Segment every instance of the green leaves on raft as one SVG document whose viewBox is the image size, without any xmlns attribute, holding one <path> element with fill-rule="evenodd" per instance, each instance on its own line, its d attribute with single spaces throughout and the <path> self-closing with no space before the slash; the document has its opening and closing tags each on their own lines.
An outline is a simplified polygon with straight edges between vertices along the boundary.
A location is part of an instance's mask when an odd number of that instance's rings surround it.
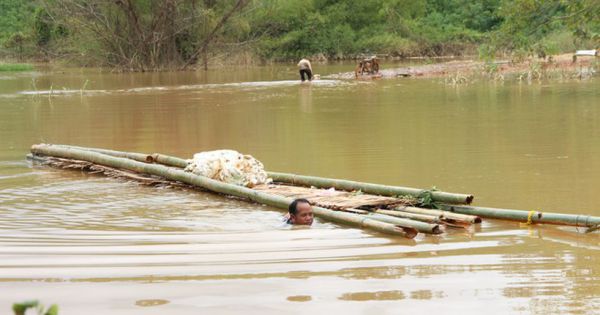
<svg viewBox="0 0 600 315">
<path fill-rule="evenodd" d="M 365 194 L 361 191 L 363 190 L 356 190 L 351 192 L 351 196 L 357 196 Z"/>
<path fill-rule="evenodd" d="M 39 302 L 36 300 L 29 300 L 31 301 L 26 301 L 19 303 L 14 303 L 12 307 L 13 311 L 15 315 L 25 315 L 26 310 L 30 308 L 34 308 L 38 306 Z"/>
<path fill-rule="evenodd" d="M 441 202 L 435 200 L 434 192 L 440 191 L 434 186 L 430 189 L 424 190 L 416 196 L 406 195 L 399 195 L 393 196 L 397 198 L 406 200 L 406 204 L 416 206 L 421 208 L 436 209 L 440 209 Z"/>
<path fill-rule="evenodd" d="M 58 306 L 55 304 L 51 305 L 48 309 L 44 310 L 44 307 L 36 300 L 30 300 L 18 303 L 14 303 L 12 307 L 14 315 L 25 315 L 26 311 L 31 308 L 37 308 L 38 312 L 37 313 L 41 315 L 58 315 Z"/>
<path fill-rule="evenodd" d="M 58 315 L 58 306 L 55 304 L 54 304 L 43 314 L 46 315 Z"/>
<path fill-rule="evenodd" d="M 440 209 L 439 203 L 435 201 L 433 196 L 433 192 L 438 191 L 439 191 L 434 185 L 431 189 L 422 191 L 417 197 L 418 201 L 417 203 L 419 207 L 425 208 L 436 209 Z"/>
</svg>

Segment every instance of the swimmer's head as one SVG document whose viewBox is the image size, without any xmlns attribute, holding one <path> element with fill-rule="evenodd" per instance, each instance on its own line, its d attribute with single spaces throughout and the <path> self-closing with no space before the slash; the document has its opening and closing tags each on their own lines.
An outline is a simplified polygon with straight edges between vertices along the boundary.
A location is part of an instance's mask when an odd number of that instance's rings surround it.
<svg viewBox="0 0 600 315">
<path fill-rule="evenodd" d="M 311 225 L 313 222 L 313 217 L 314 219 L 312 208 L 308 200 L 302 198 L 294 200 L 288 207 L 290 218 L 290 222 L 295 225 Z"/>
</svg>

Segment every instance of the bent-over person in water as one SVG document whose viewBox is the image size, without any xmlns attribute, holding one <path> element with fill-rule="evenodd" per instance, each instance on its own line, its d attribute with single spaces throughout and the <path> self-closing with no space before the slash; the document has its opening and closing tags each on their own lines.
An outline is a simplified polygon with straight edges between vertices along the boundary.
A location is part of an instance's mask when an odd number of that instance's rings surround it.
<svg viewBox="0 0 600 315">
<path fill-rule="evenodd" d="M 308 200 L 301 198 L 300 199 L 296 199 L 289 205 L 288 210 L 289 211 L 288 216 L 287 223 L 294 225 L 312 225 L 314 216 L 312 210 L 312 208 Z"/>
<path fill-rule="evenodd" d="M 304 82 L 305 80 L 305 73 L 307 78 L 311 82 L 312 80 L 312 69 L 310 61 L 306 59 L 301 59 L 299 63 L 298 64 L 301 81 Z"/>
</svg>

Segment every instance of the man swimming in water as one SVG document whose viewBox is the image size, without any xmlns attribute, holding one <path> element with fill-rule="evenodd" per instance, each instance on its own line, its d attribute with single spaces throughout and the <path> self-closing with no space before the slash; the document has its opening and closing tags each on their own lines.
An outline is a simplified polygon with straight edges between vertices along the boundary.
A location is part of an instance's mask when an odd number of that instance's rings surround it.
<svg viewBox="0 0 600 315">
<path fill-rule="evenodd" d="M 300 225 L 312 225 L 314 216 L 313 213 L 312 208 L 308 200 L 302 198 L 296 199 L 289 205 L 288 209 L 289 213 L 289 217 L 287 220 L 287 224 Z"/>
</svg>

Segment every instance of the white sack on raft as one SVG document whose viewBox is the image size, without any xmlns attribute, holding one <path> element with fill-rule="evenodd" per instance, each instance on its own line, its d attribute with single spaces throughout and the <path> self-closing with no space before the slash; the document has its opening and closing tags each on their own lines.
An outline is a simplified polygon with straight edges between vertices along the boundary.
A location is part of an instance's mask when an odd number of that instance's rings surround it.
<svg viewBox="0 0 600 315">
<path fill-rule="evenodd" d="M 250 155 L 245 155 L 233 150 L 217 150 L 215 151 L 208 151 L 195 154 L 192 160 L 188 160 L 189 164 L 184 170 L 192 173 L 228 183 L 248 187 L 252 187 L 261 184 L 269 183 L 272 179 L 269 179 L 262 163 Z"/>
</svg>

